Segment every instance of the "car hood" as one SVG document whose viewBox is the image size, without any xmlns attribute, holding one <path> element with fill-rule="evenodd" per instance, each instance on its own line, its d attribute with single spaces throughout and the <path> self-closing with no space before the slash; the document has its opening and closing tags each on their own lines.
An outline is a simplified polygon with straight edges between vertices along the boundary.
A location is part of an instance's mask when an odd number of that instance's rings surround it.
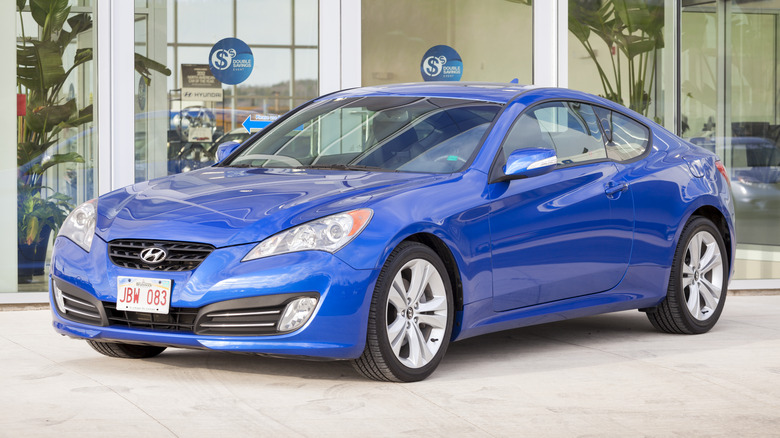
<svg viewBox="0 0 780 438">
<path fill-rule="evenodd" d="M 110 193 L 99 198 L 96 234 L 106 241 L 117 239 L 141 239 L 200 242 L 220 247 L 256 242 L 289 227 L 326 215 L 370 205 L 372 200 L 446 177 L 442 175 L 379 172 L 279 169 L 242 169 L 213 167 L 136 184 Z"/>
</svg>

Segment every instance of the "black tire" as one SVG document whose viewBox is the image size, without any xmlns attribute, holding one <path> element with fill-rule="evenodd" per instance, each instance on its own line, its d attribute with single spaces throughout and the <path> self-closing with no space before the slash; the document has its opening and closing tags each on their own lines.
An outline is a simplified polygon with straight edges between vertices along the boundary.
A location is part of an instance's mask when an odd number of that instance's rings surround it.
<svg viewBox="0 0 780 438">
<path fill-rule="evenodd" d="M 676 249 L 668 286 L 667 295 L 663 302 L 655 308 L 647 310 L 647 317 L 655 328 L 663 332 L 681 334 L 700 334 L 709 331 L 717 322 L 722 312 L 727 293 L 729 264 L 724 242 L 719 230 L 709 219 L 697 216 L 692 218 L 684 228 Z M 718 262 L 713 258 L 712 267 L 702 269 L 702 255 L 706 256 L 708 250 L 717 251 Z M 692 244 L 694 238 L 701 239 Z M 717 286 L 721 289 L 716 293 Z M 698 248 L 692 251 L 692 246 Z M 694 256 L 692 252 L 699 252 Z"/>
<path fill-rule="evenodd" d="M 135 359 L 150 358 L 158 355 L 164 351 L 167 347 L 128 344 L 88 340 L 86 341 L 93 349 L 102 354 L 110 357 Z"/>
<path fill-rule="evenodd" d="M 423 380 L 433 372 L 442 360 L 451 337 L 454 315 L 452 287 L 443 262 L 431 248 L 416 242 L 403 242 L 389 256 L 379 275 L 372 299 L 369 315 L 366 346 L 361 357 L 353 361 L 354 368 L 368 378 L 379 381 L 410 382 Z M 417 295 L 410 287 L 413 272 L 418 268 L 431 273 Z M 416 295 L 417 300 L 409 299 L 407 309 L 398 309 L 399 297 L 406 296 L 406 290 L 409 296 Z M 391 296 L 394 280 L 397 276 L 402 280 L 404 292 L 398 293 L 395 289 Z M 393 343 L 390 339 L 390 332 L 400 326 Z M 436 272 L 430 272 L 430 267 L 434 267 Z M 432 353 L 432 357 L 423 357 Z M 416 340 L 421 343 L 410 342 Z"/>
</svg>

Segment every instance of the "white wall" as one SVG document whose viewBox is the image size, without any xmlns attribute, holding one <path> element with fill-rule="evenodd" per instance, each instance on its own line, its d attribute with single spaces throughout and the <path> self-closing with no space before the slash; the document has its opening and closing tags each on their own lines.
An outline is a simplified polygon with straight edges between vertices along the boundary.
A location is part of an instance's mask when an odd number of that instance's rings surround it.
<svg viewBox="0 0 780 438">
<path fill-rule="evenodd" d="M 0 211 L 5 213 L 0 215 L 0 247 L 0 292 L 17 292 L 17 234 L 16 195 L 16 148 L 17 128 L 16 99 L 16 63 L 12 62 L 0 63 L 0 131 L 7 142 L 0 148 Z M 16 58 L 16 3 L 9 1 L 2 1 L 0 5 L 0 59 L 11 60 Z"/>
<path fill-rule="evenodd" d="M 361 0 L 320 0 L 319 5 L 320 24 L 319 29 L 319 57 L 320 61 L 319 74 L 319 91 L 321 95 L 342 89 L 360 86 L 361 62 L 361 23 L 360 18 Z"/>
</svg>

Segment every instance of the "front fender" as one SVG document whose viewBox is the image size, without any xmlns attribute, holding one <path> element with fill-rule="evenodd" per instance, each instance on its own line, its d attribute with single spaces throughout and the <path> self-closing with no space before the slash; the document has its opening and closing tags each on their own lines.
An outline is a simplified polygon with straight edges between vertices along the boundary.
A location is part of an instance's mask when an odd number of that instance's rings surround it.
<svg viewBox="0 0 780 438">
<path fill-rule="evenodd" d="M 490 235 L 488 219 L 489 207 L 481 193 L 488 179 L 484 173 L 470 170 L 460 177 L 447 180 L 435 185 L 399 194 L 369 206 L 375 211 L 371 222 L 357 239 L 335 254 L 342 260 L 357 269 L 378 269 L 382 267 L 393 250 L 403 241 L 415 235 L 426 234 L 434 236 L 444 243 L 451 253 L 460 273 L 464 294 L 464 303 L 492 297 L 492 278 L 490 272 Z"/>
</svg>

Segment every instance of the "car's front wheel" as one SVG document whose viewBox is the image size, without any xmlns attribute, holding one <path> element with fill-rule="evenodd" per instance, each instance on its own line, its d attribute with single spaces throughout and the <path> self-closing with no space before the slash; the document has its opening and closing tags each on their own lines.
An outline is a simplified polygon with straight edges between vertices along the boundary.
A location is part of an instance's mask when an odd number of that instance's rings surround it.
<svg viewBox="0 0 780 438">
<path fill-rule="evenodd" d="M 167 347 L 157 346 L 137 345 L 112 342 L 105 342 L 101 341 L 87 340 L 87 342 L 93 349 L 102 354 L 111 357 L 137 359 L 155 357 L 164 351 Z"/>
<path fill-rule="evenodd" d="M 444 356 L 451 336 L 453 320 L 453 308 L 452 287 L 444 264 L 436 253 L 427 246 L 414 242 L 404 242 L 392 252 L 380 273 L 372 300 L 368 323 L 367 342 L 363 355 L 353 362 L 356 369 L 368 378 L 385 381 L 408 382 L 423 380 L 433 372 Z"/>
<path fill-rule="evenodd" d="M 695 217 L 686 226 L 678 243 L 672 268 L 666 298 L 658 307 L 648 310 L 647 315 L 653 326 L 662 331 L 670 333 L 695 334 L 705 333 L 715 325 L 722 311 L 727 293 L 728 279 L 728 262 L 723 239 L 714 223 L 705 217 Z"/>
</svg>

